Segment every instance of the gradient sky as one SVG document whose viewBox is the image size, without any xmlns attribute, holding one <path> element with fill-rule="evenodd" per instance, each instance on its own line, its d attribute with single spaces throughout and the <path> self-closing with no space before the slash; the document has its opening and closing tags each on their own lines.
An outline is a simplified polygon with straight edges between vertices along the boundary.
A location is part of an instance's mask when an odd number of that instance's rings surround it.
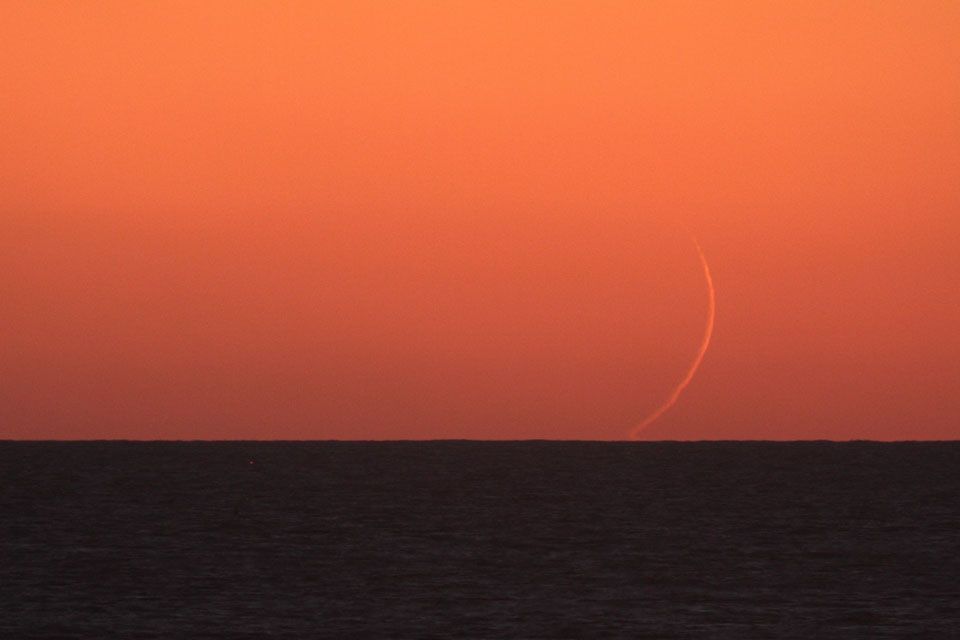
<svg viewBox="0 0 960 640">
<path fill-rule="evenodd" d="M 710 262 L 717 289 L 716 329 L 702 367 L 676 406 L 645 433 L 648 438 L 954 439 L 960 430 L 960 2 L 947 1 L 647 2 L 69 2 L 5 0 L 0 12 L 0 438 L 622 438 L 669 395 L 698 349 L 708 304 L 693 235 Z"/>
</svg>

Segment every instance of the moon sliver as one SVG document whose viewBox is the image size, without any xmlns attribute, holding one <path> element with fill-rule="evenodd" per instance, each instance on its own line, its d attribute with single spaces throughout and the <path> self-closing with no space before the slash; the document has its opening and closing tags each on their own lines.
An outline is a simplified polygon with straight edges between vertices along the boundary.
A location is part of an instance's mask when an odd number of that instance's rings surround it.
<svg viewBox="0 0 960 640">
<path fill-rule="evenodd" d="M 630 430 L 629 435 L 630 439 L 638 439 L 643 432 L 676 404 L 682 394 L 692 381 L 702 363 L 710 344 L 714 327 L 716 307 L 716 297 L 714 285 L 709 265 L 699 242 L 694 237 L 693 241 L 696 247 L 702 267 L 707 287 L 708 300 L 707 319 L 703 337 L 697 352 L 693 360 L 685 374 L 662 405 L 657 408 L 635 427 Z"/>
</svg>

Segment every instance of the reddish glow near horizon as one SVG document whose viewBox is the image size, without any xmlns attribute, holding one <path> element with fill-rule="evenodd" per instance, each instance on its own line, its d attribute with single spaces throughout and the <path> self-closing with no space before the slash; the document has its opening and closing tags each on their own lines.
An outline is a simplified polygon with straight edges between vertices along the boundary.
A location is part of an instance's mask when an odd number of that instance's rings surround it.
<svg viewBox="0 0 960 640">
<path fill-rule="evenodd" d="M 529 1 L 139 2 L 9 2 L 0 8 L 0 438 L 267 439 L 542 438 L 618 440 L 680 390 L 683 398 L 643 429 L 643 439 L 952 439 L 960 436 L 960 51 L 960 3 L 950 0 L 764 2 Z M 707 250 L 722 312 L 693 385 L 675 385 L 703 331 L 702 269 L 691 257 L 691 230 Z"/>
</svg>

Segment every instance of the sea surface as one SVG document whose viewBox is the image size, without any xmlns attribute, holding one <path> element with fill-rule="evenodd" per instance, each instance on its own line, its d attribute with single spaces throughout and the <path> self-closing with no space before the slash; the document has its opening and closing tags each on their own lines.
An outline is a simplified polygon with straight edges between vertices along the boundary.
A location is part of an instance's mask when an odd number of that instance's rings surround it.
<svg viewBox="0 0 960 640">
<path fill-rule="evenodd" d="M 960 638 L 960 443 L 639 443 L 442 441 L 379 443 L 317 442 L 52 443 L 0 442 L 0 638 Z"/>
</svg>

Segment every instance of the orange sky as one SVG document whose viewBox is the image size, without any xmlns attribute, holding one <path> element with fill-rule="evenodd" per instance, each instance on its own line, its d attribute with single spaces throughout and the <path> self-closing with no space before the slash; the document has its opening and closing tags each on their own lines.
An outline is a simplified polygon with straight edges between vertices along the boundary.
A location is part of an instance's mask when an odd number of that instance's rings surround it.
<svg viewBox="0 0 960 640">
<path fill-rule="evenodd" d="M 948 1 L 668 2 L 47 2 L 8 0 L 0 12 L 0 438 L 622 438 L 668 396 L 696 353 L 705 322 L 706 294 L 693 234 L 709 259 L 717 290 L 716 329 L 703 366 L 676 406 L 645 433 L 650 438 L 905 439 L 960 438 L 960 2 Z"/>
</svg>

